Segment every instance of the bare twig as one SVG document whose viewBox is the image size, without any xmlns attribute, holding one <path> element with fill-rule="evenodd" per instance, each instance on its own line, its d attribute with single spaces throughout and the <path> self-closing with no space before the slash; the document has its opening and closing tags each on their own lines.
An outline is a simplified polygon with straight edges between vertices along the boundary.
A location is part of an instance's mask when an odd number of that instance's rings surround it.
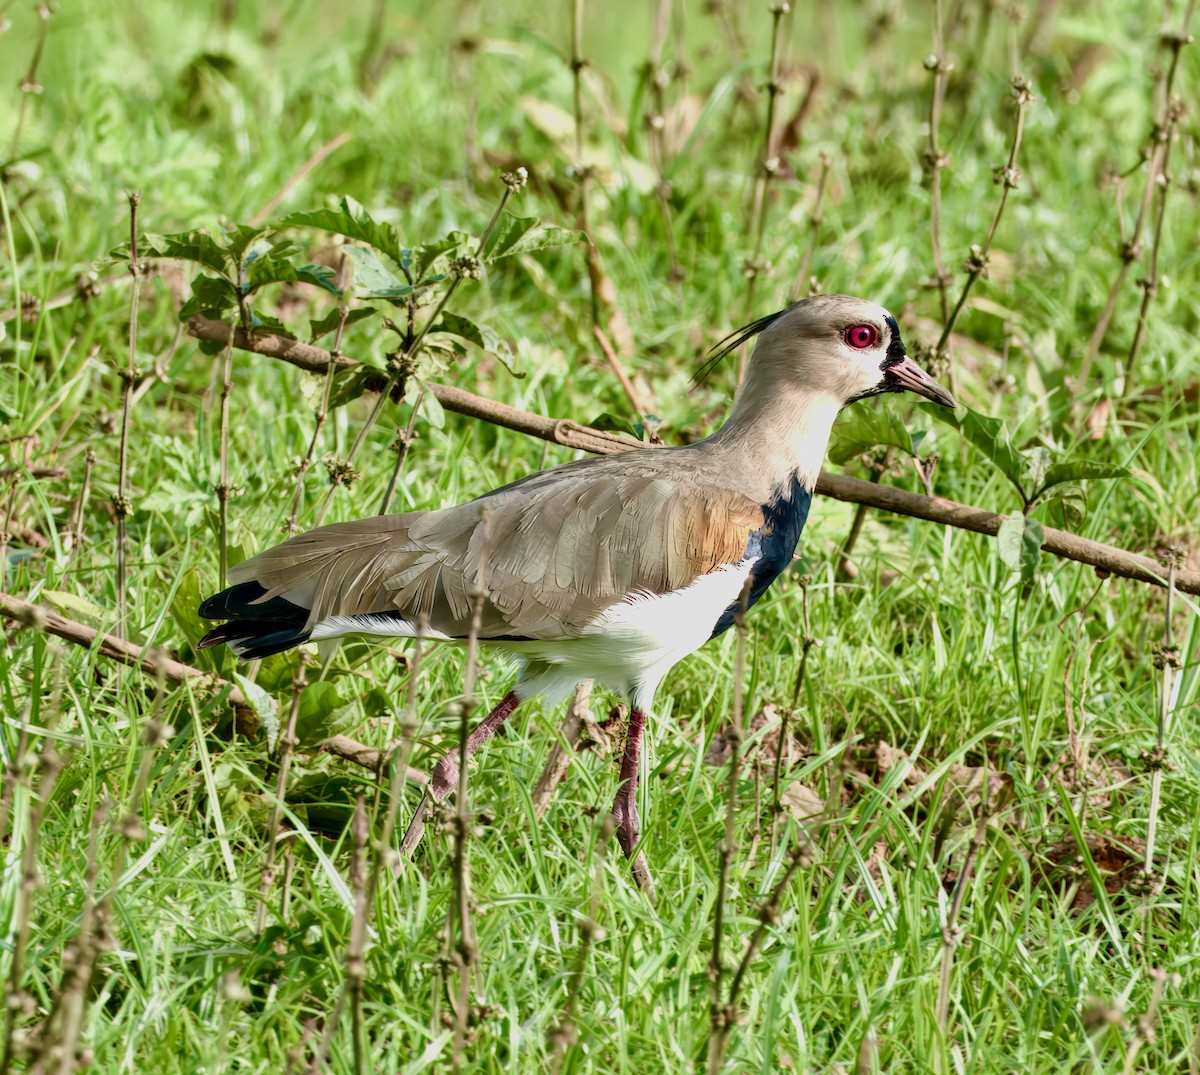
<svg viewBox="0 0 1200 1075">
<path fill-rule="evenodd" d="M 568 708 L 566 717 L 559 731 L 562 741 L 554 744 L 549 758 L 535 787 L 532 797 L 536 817 L 541 819 L 548 809 L 554 790 L 563 779 L 570 765 L 575 747 L 588 720 L 593 719 L 587 714 L 593 682 L 589 680 L 579 685 Z"/>
<path fill-rule="evenodd" d="M 930 189 L 930 216 L 931 242 L 934 270 L 933 285 L 939 292 L 942 323 L 949 321 L 947 287 L 952 278 L 945 270 L 941 245 L 941 216 L 942 172 L 948 167 L 950 158 L 941 148 L 939 134 L 948 76 L 953 67 L 945 55 L 942 10 L 942 0 L 933 0 L 934 14 L 934 52 L 925 59 L 924 66 L 933 76 L 933 87 L 930 102 L 929 125 L 929 138 L 923 161 L 929 177 Z"/>
<path fill-rule="evenodd" d="M 316 412 L 316 422 L 305 455 L 300 461 L 297 467 L 291 509 L 285 524 L 286 531 L 290 534 L 296 532 L 299 506 L 303 490 L 304 479 L 314 460 L 317 445 L 322 431 L 327 420 L 334 376 L 337 370 L 337 359 L 340 354 L 342 338 L 349 314 L 349 308 L 342 303 L 339 310 L 339 318 L 330 359 L 326 365 L 321 401 Z"/>
<path fill-rule="evenodd" d="M 1182 549 L 1167 549 L 1166 558 L 1168 575 L 1163 640 L 1154 655 L 1154 662 L 1161 674 L 1161 679 L 1157 711 L 1157 730 L 1155 750 L 1147 753 L 1145 760 L 1152 770 L 1151 789 L 1143 873 L 1147 879 L 1153 878 L 1158 816 L 1164 771 L 1168 764 L 1166 740 L 1173 699 L 1173 678 L 1176 671 L 1181 668 L 1181 654 L 1173 635 L 1173 620 L 1176 573 L 1183 558 Z"/>
<path fill-rule="evenodd" d="M 747 943 L 741 959 L 731 979 L 728 1002 L 718 1003 L 719 1007 L 713 1014 L 716 1031 L 710 1034 L 707 1044 L 707 1070 L 712 1073 L 720 1071 L 728 1037 L 737 1021 L 737 1003 L 746 974 L 761 944 L 768 927 L 778 923 L 781 898 L 798 869 L 809 865 L 808 846 L 804 841 L 797 841 L 783 874 L 759 909 L 757 924 Z"/>
<path fill-rule="evenodd" d="M 297 742 L 295 734 L 302 693 L 306 683 L 305 666 L 305 655 L 300 653 L 297 672 L 293 680 L 291 700 L 285 728 L 278 744 L 279 760 L 275 794 L 267 834 L 267 843 L 260 881 L 259 903 L 256 916 L 256 931 L 261 934 L 267 923 L 267 899 L 274 880 L 274 870 L 279 838 L 279 827 L 286 795 L 293 752 Z"/>
<path fill-rule="evenodd" d="M 354 896 L 354 907 L 347 947 L 345 966 L 346 986 L 350 999 L 353 1046 L 354 1075 L 366 1075 L 368 1068 L 368 1056 L 363 1001 L 366 972 L 365 954 L 367 930 L 370 913 L 368 899 L 367 862 L 368 829 L 363 797 L 359 795 L 351 824 L 353 847 L 350 871 L 350 878 Z"/>
<path fill-rule="evenodd" d="M 945 925 L 942 932 L 943 941 L 938 992 L 935 1005 L 935 1015 L 945 1041 L 949 1041 L 949 1006 L 955 954 L 961 941 L 961 932 L 957 923 L 967 886 L 971 879 L 978 853 L 985 840 L 990 813 L 989 799 L 990 779 L 985 767 L 981 788 L 981 800 L 976 828 L 954 887 Z"/>
<path fill-rule="evenodd" d="M 795 302 L 807 295 L 814 285 L 810 272 L 813 258 L 815 254 L 820 228 L 823 221 L 823 205 L 827 189 L 832 160 L 828 153 L 823 152 L 819 154 L 817 188 L 808 222 L 808 240 L 802 260 L 796 274 L 791 293 L 791 301 Z"/>
<path fill-rule="evenodd" d="M 117 633 L 124 635 L 127 629 L 127 543 L 126 520 L 132 506 L 128 485 L 128 444 L 133 391 L 141 375 L 137 360 L 136 348 L 141 281 L 141 267 L 138 260 L 138 209 L 141 195 L 133 191 L 128 197 L 130 210 L 130 242 L 129 271 L 132 278 L 128 340 L 128 359 L 126 368 L 120 373 L 123 383 L 122 400 L 122 415 L 118 467 L 118 489 L 112 500 L 116 522 L 116 549 L 115 564 L 117 599 Z"/>
<path fill-rule="evenodd" d="M 576 962 L 567 986 L 567 997 L 561 1017 L 549 1034 L 553 1055 L 551 1070 L 556 1075 L 561 1070 L 569 1048 L 576 1040 L 575 1014 L 587 967 L 589 951 L 594 941 L 602 936 L 599 918 L 603 871 L 607 846 L 611 839 L 615 822 L 612 813 L 602 814 L 594 850 L 591 897 L 587 917 L 580 925 L 580 939 Z"/>
<path fill-rule="evenodd" d="M 1001 188 L 1001 195 L 988 232 L 982 244 L 972 246 L 964 266 L 967 273 L 963 288 L 934 348 L 934 358 L 944 358 L 946 344 L 974 283 L 987 269 L 990 249 L 1005 209 L 1009 192 L 1017 188 L 1021 175 L 1016 163 L 1023 136 L 1026 110 L 1036 100 L 1029 82 L 1019 74 L 1012 78 L 1012 90 L 1017 109 L 1017 114 L 1007 163 L 996 170 L 994 180 Z"/>
<path fill-rule="evenodd" d="M 647 447 L 642 442 L 588 427 L 568 419 L 556 419 L 534 414 L 443 384 L 429 381 L 429 387 L 443 408 L 571 448 L 601 454 Z M 846 502 L 862 503 L 875 508 L 995 537 L 1006 516 L 938 497 L 923 496 L 887 486 L 824 472 L 820 473 L 815 492 Z M 1044 529 L 1043 549 L 1057 556 L 1087 564 L 1103 572 L 1165 587 L 1166 577 L 1159 564 L 1150 558 L 1050 527 Z M 313 372 L 325 372 L 332 357 L 326 350 L 270 334 L 249 334 L 200 316 L 189 321 L 189 332 L 197 338 L 224 343 L 233 338 L 238 348 L 286 361 Z M 1176 575 L 1176 590 L 1200 596 L 1200 571 L 1180 571 Z M 358 364 L 344 356 L 337 359 L 339 368 L 356 368 Z"/>
<path fill-rule="evenodd" d="M 53 10 L 48 3 L 43 2 L 38 4 L 35 10 L 39 19 L 38 34 L 28 70 L 18 84 L 21 95 L 18 115 L 11 142 L 9 156 L 11 161 L 19 157 L 21 136 L 26 118 L 30 96 L 42 94 L 42 87 L 37 80 L 38 69 L 43 54 L 47 36 L 48 24 Z"/>
<path fill-rule="evenodd" d="M 1181 22 L 1180 30 L 1174 34 L 1165 35 L 1164 40 L 1172 51 L 1172 58 L 1164 88 L 1163 119 L 1155 133 L 1156 141 L 1161 143 L 1160 163 L 1154 183 L 1158 191 L 1153 237 L 1146 274 L 1138 283 L 1144 290 L 1137 322 L 1126 361 L 1125 380 L 1125 395 L 1129 396 L 1137 390 L 1134 374 L 1144 339 L 1149 310 L 1157 294 L 1159 283 L 1159 257 L 1171 180 L 1169 165 L 1171 150 L 1179 122 L 1185 110 L 1182 101 L 1175 99 L 1172 90 L 1182 48 L 1191 41 L 1187 31 L 1196 0 L 1188 0 Z"/>
<path fill-rule="evenodd" d="M 783 36 L 781 32 L 784 17 L 790 10 L 789 3 L 777 0 L 769 7 L 772 18 L 771 50 L 767 85 L 767 105 L 761 154 L 757 163 L 752 214 L 755 237 L 753 251 L 746 263 L 746 272 L 749 278 L 746 306 L 747 311 L 753 311 L 757 279 L 763 270 L 761 257 L 767 214 L 769 184 L 779 170 L 780 162 L 774 151 L 774 131 L 777 100 L 783 89 L 780 79 L 780 69 Z M 750 347 L 744 347 L 740 356 L 738 384 L 744 380 L 750 351 Z"/>
<path fill-rule="evenodd" d="M 468 634 L 463 697 L 461 704 L 460 735 L 455 816 L 454 821 L 453 888 L 447 935 L 448 956 L 456 966 L 458 981 L 452 1058 L 454 1069 L 458 1071 L 464 1058 L 469 1018 L 470 984 L 471 970 L 478 958 L 477 940 L 472 920 L 469 869 L 469 836 L 473 821 L 468 796 L 468 773 L 470 716 L 474 706 L 482 612 L 487 593 L 485 583 L 491 537 L 490 511 L 484 508 L 481 519 L 482 537 L 477 570 L 472 589 L 473 612 Z M 457 928 L 457 945 L 454 937 Z"/>
</svg>

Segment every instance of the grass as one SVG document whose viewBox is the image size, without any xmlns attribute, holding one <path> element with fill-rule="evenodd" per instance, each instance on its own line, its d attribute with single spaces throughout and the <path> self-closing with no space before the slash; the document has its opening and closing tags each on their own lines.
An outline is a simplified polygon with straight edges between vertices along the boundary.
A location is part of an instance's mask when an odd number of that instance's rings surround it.
<svg viewBox="0 0 1200 1075">
<path fill-rule="evenodd" d="M 248 669 L 197 651 L 196 602 L 218 584 L 222 363 L 178 331 L 195 268 L 165 261 L 142 284 L 132 356 L 129 283 L 118 258 L 90 301 L 50 302 L 129 236 L 128 192 L 138 191 L 140 229 L 158 235 L 250 220 L 283 191 L 272 221 L 351 196 L 410 245 L 486 228 L 513 167 L 531 174 L 509 208 L 564 228 L 578 224 L 578 164 L 588 167 L 588 225 L 607 286 L 595 291 L 601 327 L 635 341 L 619 361 L 649 396 L 667 443 L 703 435 L 728 409 L 737 362 L 687 390 L 704 350 L 743 320 L 752 258 L 756 317 L 783 304 L 803 261 L 824 290 L 871 296 L 899 314 L 910 346 L 932 347 L 942 326 L 922 156 L 929 144 L 933 4 L 803 7 L 782 17 L 776 136 L 782 166 L 760 185 L 773 17 L 764 5 L 585 5 L 581 10 L 583 163 L 575 150 L 572 7 L 257 3 L 61 6 L 45 25 L 29 5 L 7 6 L 0 64 L 43 87 L 0 103 L 0 308 L 26 307 L 0 326 L 4 590 L 113 631 L 119 618 L 115 515 L 125 366 L 147 372 L 129 406 L 126 637 L 219 673 L 250 675 L 288 716 L 296 654 Z M 470 923 L 478 953 L 462 1018 L 446 934 L 455 887 L 451 831 L 432 827 L 414 865 L 380 878 L 367 937 L 360 1021 L 345 993 L 355 891 L 350 817 L 361 795 L 377 834 L 391 808 L 405 825 L 419 789 L 378 796 L 375 775 L 314 751 L 335 730 L 381 747 L 406 724 L 406 666 L 381 645 L 349 645 L 301 691 L 286 801 L 265 739 L 233 734 L 220 693 L 166 682 L 12 623 L 0 655 L 5 837 L 0 972 L 11 982 L 11 1070 L 188 1072 L 693 1070 L 710 1048 L 710 961 L 730 764 L 705 761 L 710 740 L 728 729 L 735 690 L 733 631 L 672 674 L 648 729 L 642 817 L 658 905 L 640 895 L 621 856 L 597 843 L 617 778 L 612 758 L 582 753 L 539 822 L 529 793 L 553 747 L 559 714 L 532 707 L 477 757 L 471 778 Z M 1165 593 L 1044 555 L 1021 575 L 981 536 L 870 512 L 855 550 L 856 578 L 837 571 L 853 507 L 819 499 L 802 540 L 803 559 L 749 615 L 743 691 L 747 729 L 722 929 L 728 981 L 797 845 L 805 849 L 741 981 L 724 1071 L 1198 1071 L 1200 891 L 1200 623 L 1194 598 L 1176 598 L 1176 671 L 1153 872 L 1141 873 L 1157 735 Z M 1136 264 L 1085 384 L 1075 382 L 1120 263 L 1119 200 L 1128 226 L 1137 214 L 1169 53 L 1158 40 L 1185 12 L 1130 2 L 1033 5 L 1023 25 L 988 3 L 946 7 L 940 234 L 954 301 L 969 248 L 989 232 L 1012 139 L 1014 54 L 1037 99 L 1025 114 L 1019 180 L 946 349 L 963 402 L 1004 421 L 1017 448 L 1129 467 L 1127 480 L 1082 482 L 1074 499 L 1037 505 L 1033 518 L 1150 555 L 1169 542 L 1195 566 L 1200 471 L 1196 116 L 1179 118 L 1154 294 L 1134 384 L 1124 377 L 1141 301 Z M 488 348 L 426 349 L 417 372 L 545 415 L 641 421 L 592 337 L 593 290 L 583 246 L 574 243 L 495 263 L 457 288 L 448 307 L 509 341 L 526 376 L 514 379 Z M 279 540 L 325 386 L 321 378 L 235 350 L 230 388 L 228 558 L 233 563 Z M 423 406 L 392 510 L 448 505 L 572 455 L 559 447 Z M 1020 511 L 1021 500 L 988 454 L 904 399 L 872 402 L 924 437 L 938 494 L 997 511 Z M 457 742 L 464 654 L 432 647 L 418 672 L 413 763 L 425 767 Z M 800 573 L 806 574 L 813 646 L 791 727 L 801 747 L 782 777 L 826 804 L 817 820 L 782 819 L 771 841 L 772 730 L 791 697 L 803 643 Z M 330 521 L 376 511 L 395 465 L 389 446 L 411 421 L 408 402 L 386 406 L 354 463 L 362 477 L 332 495 Z M 253 303 L 300 334 L 335 306 L 317 287 L 271 285 Z M 370 395 L 331 410 L 314 455 L 344 461 L 373 403 Z M 398 340 L 377 315 L 346 326 L 342 351 L 380 365 Z M 284 829 L 262 930 L 255 928 L 274 807 Z M 474 691 L 482 708 L 505 695 L 509 670 L 485 657 Z M 311 526 L 327 486 L 324 465 L 305 472 L 298 525 Z M 307 259 L 339 264 L 328 232 L 288 228 Z M 1200 53 L 1184 47 L 1173 89 L 1187 97 L 1200 82 Z M 642 73 L 659 19 L 666 74 L 652 93 Z M 963 876 L 984 804 L 968 785 L 988 769 L 988 822 Z M 353 137 L 290 187 L 308 156 L 347 131 Z M 809 227 L 823 153 L 830 157 L 819 230 Z M 882 480 L 922 491 L 916 472 L 897 463 Z M 811 112 L 786 132 L 812 76 L 819 78 Z M 36 858 L 37 886 L 23 885 L 22 855 Z M 1067 701 L 1082 739 L 1068 740 Z"/>
</svg>

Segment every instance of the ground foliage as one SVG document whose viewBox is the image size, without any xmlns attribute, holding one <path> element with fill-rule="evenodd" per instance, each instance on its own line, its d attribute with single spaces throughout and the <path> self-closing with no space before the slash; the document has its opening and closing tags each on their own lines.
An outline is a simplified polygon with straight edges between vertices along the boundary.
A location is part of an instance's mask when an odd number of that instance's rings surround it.
<svg viewBox="0 0 1200 1075">
<path fill-rule="evenodd" d="M 1194 100 L 1200 56 L 1177 43 L 1183 4 L 946 4 L 940 154 L 929 153 L 929 108 L 939 70 L 931 5 L 877 2 L 772 13 L 765 4 L 586 4 L 573 53 L 570 4 L 117 3 L 3 6 L 0 196 L 4 590 L 110 631 L 118 627 L 117 517 L 126 514 L 126 636 L 237 681 L 261 711 L 259 735 L 237 734 L 219 691 L 173 685 L 13 623 L 0 650 L 5 843 L 0 964 L 10 989 L 5 1063 L 117 1071 L 447 1070 L 691 1070 L 711 1036 L 709 964 L 733 746 L 734 634 L 688 659 L 664 688 L 650 738 L 645 848 L 660 895 L 652 907 L 597 838 L 617 778 L 599 728 L 539 822 L 529 792 L 555 744 L 560 715 L 531 708 L 475 765 L 469 855 L 476 948 L 468 1014 L 455 1020 L 452 836 L 433 830 L 415 865 L 379 882 L 363 963 L 352 958 L 357 870 L 348 818 L 361 795 L 377 834 L 390 798 L 371 773 L 314 751 L 333 732 L 384 746 L 404 723 L 407 655 L 382 645 L 349 645 L 296 696 L 296 654 L 238 669 L 226 653 L 198 653 L 197 600 L 217 587 L 222 547 L 232 564 L 281 538 L 299 479 L 298 525 L 375 512 L 395 467 L 397 435 L 412 432 L 392 509 L 446 505 L 570 456 L 567 451 L 443 411 L 420 384 L 441 379 L 528 410 L 677 442 L 704 435 L 729 407 L 735 360 L 688 388 L 707 346 L 809 287 L 873 297 L 898 313 L 907 338 L 970 407 L 950 423 L 905 399 L 875 400 L 844 417 L 832 457 L 851 471 L 1011 514 L 1000 540 L 868 513 L 846 572 L 840 552 L 854 509 L 815 502 L 798 563 L 751 615 L 743 682 L 746 724 L 723 933 L 726 969 L 740 961 L 767 897 L 794 859 L 732 1004 L 727 1071 L 1197 1070 L 1200 627 L 1191 601 L 1175 601 L 1174 646 L 1163 659 L 1164 592 L 1038 554 L 1040 526 L 1053 525 L 1152 555 L 1171 545 L 1194 567 L 1199 485 L 1196 113 L 1164 103 L 1165 87 Z M 371 368 L 324 379 L 240 350 L 231 356 L 226 478 L 221 471 L 223 354 L 188 337 L 180 318 L 201 314 L 332 346 Z M 463 654 L 425 653 L 417 683 L 417 766 L 456 741 Z M 296 741 L 263 919 L 258 913 L 278 772 L 278 725 L 296 700 Z M 948 303 L 977 275 L 943 355 L 935 347 L 944 320 L 931 247 L 931 177 L 938 176 Z M 128 191 L 140 192 L 138 254 L 146 266 L 132 354 Z M 1094 358 L 1088 344 L 1125 256 L 1129 268 Z M 505 694 L 508 670 L 485 660 L 477 689 L 485 703 Z M 130 387 L 127 481 L 118 472 L 125 386 Z M 592 331 L 600 324 L 631 387 L 624 392 Z M 1170 183 L 1151 183 L 1139 234 L 1139 206 L 1164 145 Z M 1159 750 L 1159 695 L 1177 657 Z M 1136 347 L 1144 280 L 1155 285 Z M 1024 137 L 1008 169 L 1018 108 Z"/>
</svg>

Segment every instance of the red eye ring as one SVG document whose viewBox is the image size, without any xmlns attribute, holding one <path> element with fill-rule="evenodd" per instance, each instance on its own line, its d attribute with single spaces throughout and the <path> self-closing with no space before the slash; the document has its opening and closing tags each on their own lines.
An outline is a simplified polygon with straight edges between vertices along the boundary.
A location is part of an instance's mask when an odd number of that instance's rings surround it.
<svg viewBox="0 0 1200 1075">
<path fill-rule="evenodd" d="M 866 323 L 858 323 L 847 328 L 844 334 L 844 341 L 849 347 L 862 350 L 872 348 L 878 344 L 880 337 L 879 330 L 873 325 Z"/>
</svg>

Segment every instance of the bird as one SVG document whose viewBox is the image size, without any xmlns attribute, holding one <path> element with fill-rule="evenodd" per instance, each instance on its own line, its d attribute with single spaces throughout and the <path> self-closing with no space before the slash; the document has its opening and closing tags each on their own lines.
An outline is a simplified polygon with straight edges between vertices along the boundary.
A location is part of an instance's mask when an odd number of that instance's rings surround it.
<svg viewBox="0 0 1200 1075">
<path fill-rule="evenodd" d="M 200 649 L 226 643 L 239 658 L 258 659 L 306 643 L 357 635 L 468 643 L 473 630 L 478 644 L 516 656 L 519 671 L 511 689 L 470 733 L 462 756 L 468 760 L 522 703 L 540 695 L 549 706 L 592 679 L 628 700 L 629 717 L 611 819 L 625 857 L 633 858 L 642 835 L 636 796 L 642 738 L 660 683 L 679 661 L 731 627 L 740 611 L 753 607 L 794 558 L 835 420 L 844 406 L 885 393 L 909 391 L 952 409 L 952 395 L 908 355 L 896 319 L 880 304 L 842 294 L 807 297 L 743 327 L 714 347 L 708 366 L 758 336 L 732 411 L 716 432 L 690 445 L 640 448 L 552 467 L 455 506 L 334 523 L 301 533 L 229 569 L 228 587 L 200 604 L 201 617 L 224 621 L 202 637 Z M 441 802 L 459 783 L 457 749 L 437 761 L 403 844 L 410 855 L 424 827 L 420 820 L 430 799 Z"/>
</svg>

